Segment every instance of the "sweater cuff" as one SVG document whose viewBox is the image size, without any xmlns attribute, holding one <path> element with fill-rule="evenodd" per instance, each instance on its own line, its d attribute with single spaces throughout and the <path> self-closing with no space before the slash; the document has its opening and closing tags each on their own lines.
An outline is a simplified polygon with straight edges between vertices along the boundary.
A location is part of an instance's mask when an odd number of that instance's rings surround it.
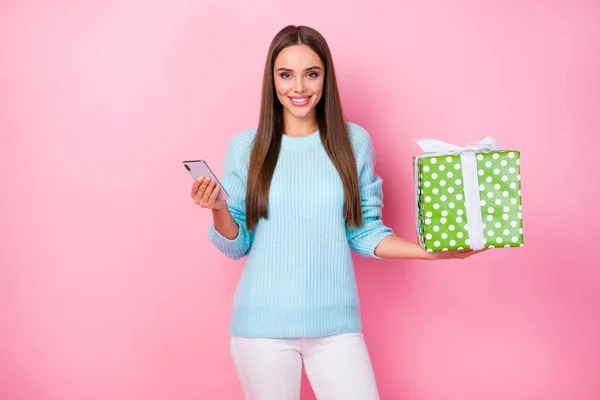
<svg viewBox="0 0 600 400">
<path fill-rule="evenodd" d="M 391 228 L 384 226 L 378 230 L 369 233 L 369 235 L 355 241 L 352 246 L 357 254 L 362 256 L 367 257 L 378 259 L 383 259 L 375 254 L 375 249 L 384 238 L 393 234 L 393 232 Z"/>
<path fill-rule="evenodd" d="M 209 238 L 212 243 L 224 254 L 232 259 L 236 259 L 240 258 L 244 255 L 245 251 L 245 246 L 243 238 L 242 229 L 238 223 L 238 234 L 234 239 L 230 239 L 222 235 L 215 227 L 213 222 L 209 229 Z"/>
</svg>

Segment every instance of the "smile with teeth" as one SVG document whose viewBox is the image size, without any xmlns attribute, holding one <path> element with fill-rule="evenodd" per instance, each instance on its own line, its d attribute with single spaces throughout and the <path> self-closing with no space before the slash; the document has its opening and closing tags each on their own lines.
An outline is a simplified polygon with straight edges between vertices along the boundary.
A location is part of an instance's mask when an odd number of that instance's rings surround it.
<svg viewBox="0 0 600 400">
<path fill-rule="evenodd" d="M 304 97 L 293 97 L 295 98 L 289 97 L 289 98 L 292 103 L 293 104 L 295 105 L 302 106 L 307 104 L 309 99 L 312 96 L 308 96 Z"/>
</svg>

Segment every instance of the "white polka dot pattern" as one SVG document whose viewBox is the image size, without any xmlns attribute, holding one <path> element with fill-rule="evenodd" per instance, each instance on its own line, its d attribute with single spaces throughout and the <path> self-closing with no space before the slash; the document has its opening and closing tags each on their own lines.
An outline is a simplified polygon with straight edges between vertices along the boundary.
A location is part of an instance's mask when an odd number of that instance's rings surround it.
<svg viewBox="0 0 600 400">
<path fill-rule="evenodd" d="M 418 206 L 419 240 L 427 251 L 439 251 L 470 248 L 467 215 L 464 199 L 463 183 L 464 179 L 460 155 L 444 155 L 419 158 Z M 520 175 L 520 152 L 512 150 L 481 153 L 476 154 L 478 184 L 479 188 L 481 213 L 484 227 L 484 242 L 486 248 L 503 247 L 515 247 L 523 245 L 521 194 Z"/>
</svg>

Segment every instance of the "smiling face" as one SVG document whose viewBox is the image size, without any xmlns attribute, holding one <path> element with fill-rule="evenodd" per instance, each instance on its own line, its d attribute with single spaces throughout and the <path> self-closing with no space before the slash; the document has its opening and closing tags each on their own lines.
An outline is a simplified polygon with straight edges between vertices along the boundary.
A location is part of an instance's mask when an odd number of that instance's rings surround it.
<svg viewBox="0 0 600 400">
<path fill-rule="evenodd" d="M 273 70 L 275 90 L 278 98 L 284 108 L 284 118 L 307 118 L 316 119 L 316 106 L 322 96 L 325 72 L 323 64 L 317 54 L 309 47 L 305 45 L 294 45 L 285 48 L 278 55 L 275 61 Z"/>
</svg>

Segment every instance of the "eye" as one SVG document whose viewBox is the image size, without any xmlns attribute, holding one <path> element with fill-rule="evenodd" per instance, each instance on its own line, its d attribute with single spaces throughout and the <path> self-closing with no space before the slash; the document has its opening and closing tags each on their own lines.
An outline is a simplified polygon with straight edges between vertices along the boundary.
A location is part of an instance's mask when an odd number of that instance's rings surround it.
<svg viewBox="0 0 600 400">
<path fill-rule="evenodd" d="M 316 72 L 311 72 L 307 75 L 312 78 L 316 78 L 320 75 Z"/>
<path fill-rule="evenodd" d="M 290 77 L 290 74 L 286 72 L 282 73 L 279 75 L 283 78 L 287 78 Z"/>
</svg>

